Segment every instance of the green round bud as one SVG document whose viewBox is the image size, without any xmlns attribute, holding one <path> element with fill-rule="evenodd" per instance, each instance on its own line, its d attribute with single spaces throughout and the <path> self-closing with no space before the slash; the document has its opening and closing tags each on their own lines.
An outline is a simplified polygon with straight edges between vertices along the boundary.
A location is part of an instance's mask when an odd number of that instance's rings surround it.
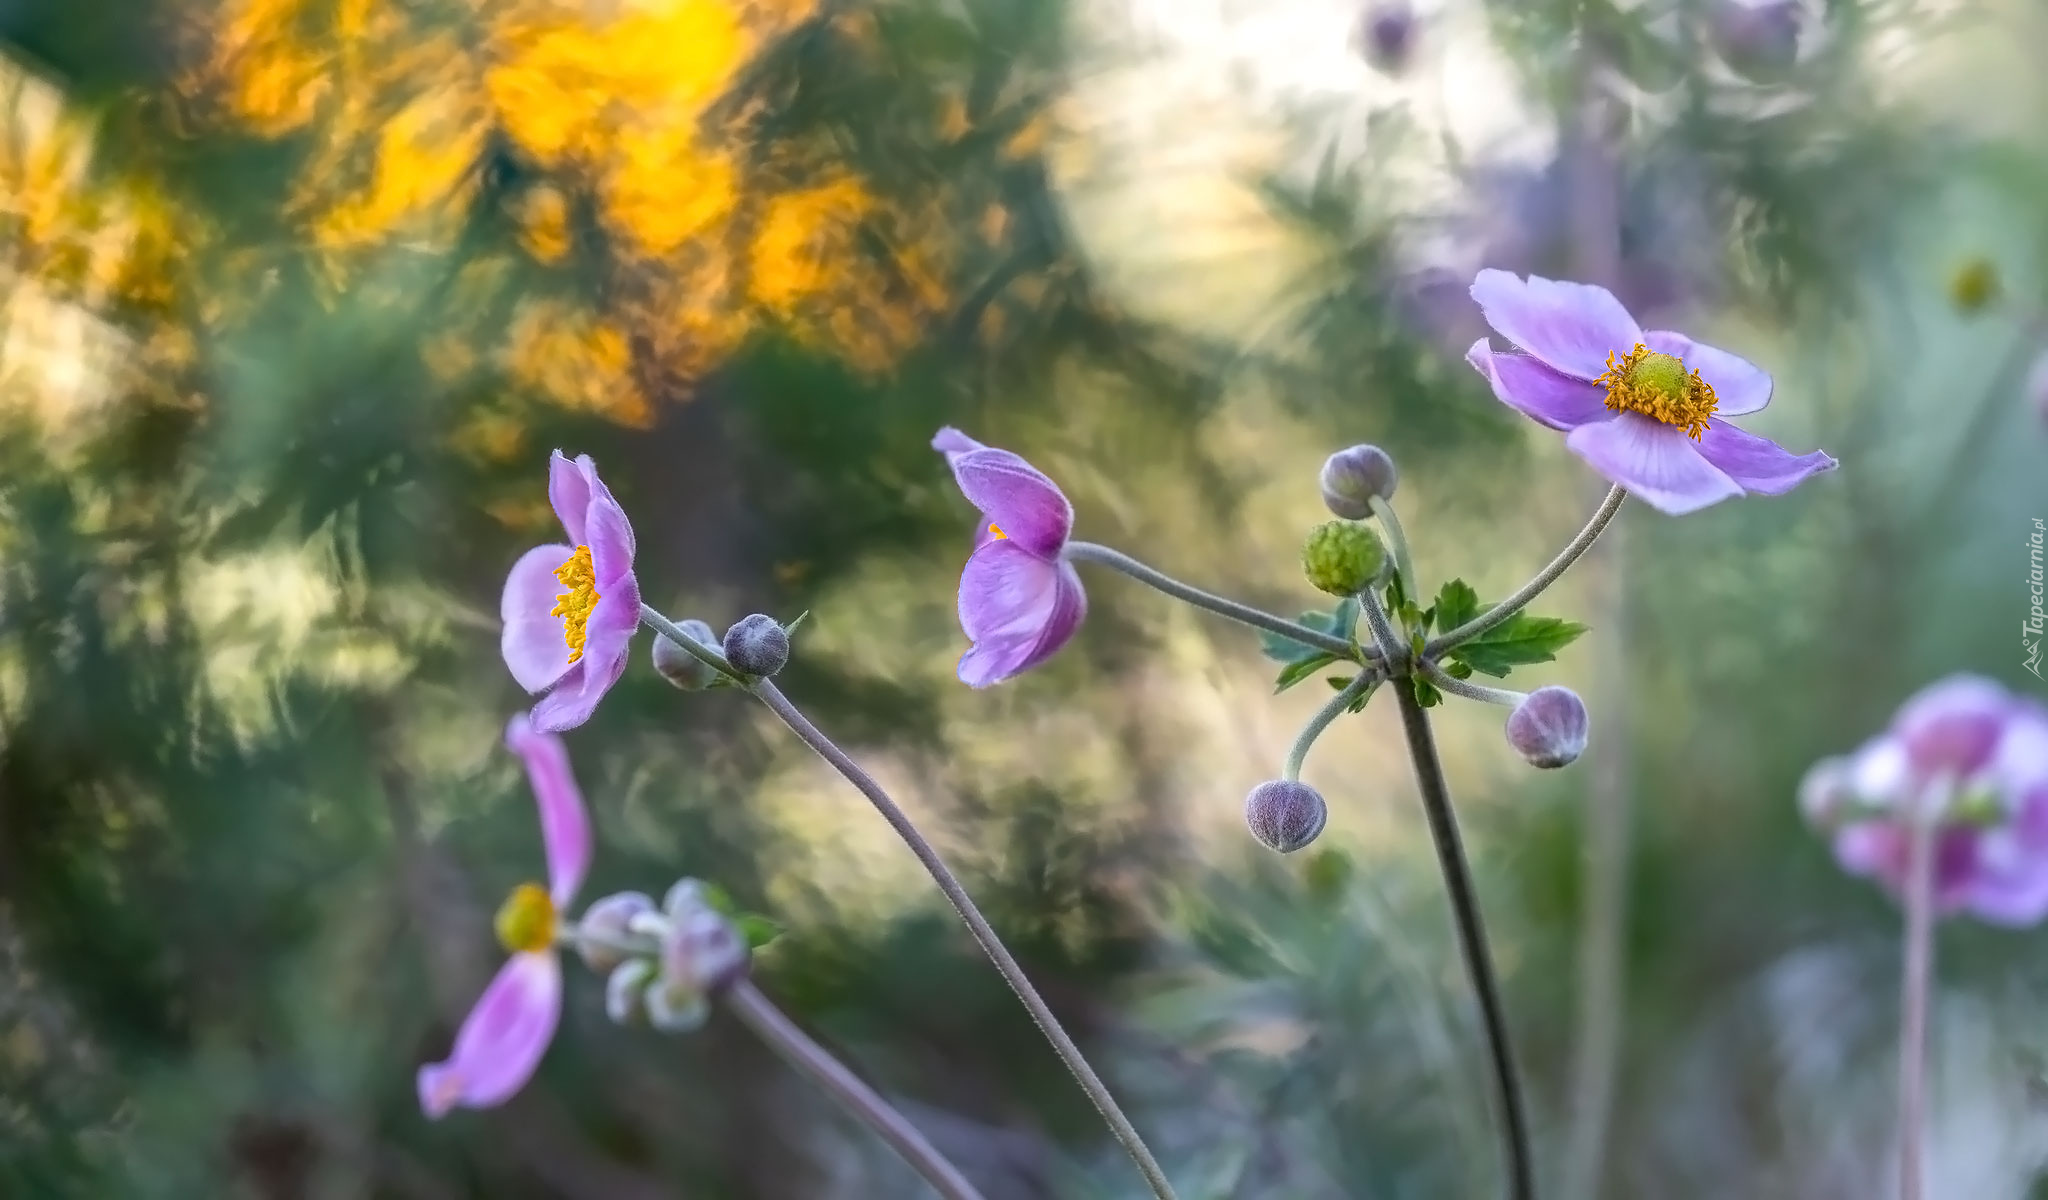
<svg viewBox="0 0 2048 1200">
<path fill-rule="evenodd" d="M 1353 596 L 1371 586 L 1381 573 L 1386 561 L 1386 552 L 1379 538 L 1369 527 L 1356 522 L 1339 520 L 1324 523 L 1312 531 L 1304 544 L 1302 560 L 1305 577 L 1317 589 L 1336 596 Z"/>
</svg>

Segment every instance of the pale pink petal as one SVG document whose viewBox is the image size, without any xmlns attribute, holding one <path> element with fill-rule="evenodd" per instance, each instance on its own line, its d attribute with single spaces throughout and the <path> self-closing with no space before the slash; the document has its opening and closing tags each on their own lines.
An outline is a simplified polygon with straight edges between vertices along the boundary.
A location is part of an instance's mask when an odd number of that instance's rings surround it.
<svg viewBox="0 0 2048 1200">
<path fill-rule="evenodd" d="M 1606 370 L 1609 356 L 1623 356 L 1645 339 L 1636 321 L 1610 292 L 1594 285 L 1555 281 L 1532 275 L 1526 280 L 1504 270 L 1480 270 L 1470 290 L 1492 328 L 1517 346 L 1565 374 L 1591 381 Z"/>
<path fill-rule="evenodd" d="M 585 524 L 592 494 L 591 479 L 594 474 L 594 467 L 587 455 L 580 455 L 573 461 L 556 449 L 550 457 L 548 490 L 551 504 L 572 544 L 586 543 Z"/>
<path fill-rule="evenodd" d="M 2010 692 L 1985 677 L 1963 674 L 1949 677 L 1920 691 L 1903 705 L 1894 719 L 1892 730 L 1904 747 L 1913 770 L 1924 780 L 1941 774 L 1956 779 L 1972 775 L 1990 764 L 2015 709 Z"/>
<path fill-rule="evenodd" d="M 548 732 L 565 732 L 586 723 L 604 696 L 623 674 L 629 655 L 622 653 L 606 660 L 586 653 L 556 687 L 534 705 L 530 715 L 536 727 Z"/>
<path fill-rule="evenodd" d="M 456 1106 L 480 1108 L 497 1106 L 513 1096 L 531 1077 L 556 1031 L 560 1015 L 562 982 L 559 963 L 553 951 L 516 954 L 506 962 L 463 1022 L 448 1060 L 420 1067 L 417 1080 L 420 1103 L 427 1116 L 438 1119 Z"/>
<path fill-rule="evenodd" d="M 1645 334 L 1645 343 L 1650 350 L 1683 359 L 1687 368 L 1698 371 L 1702 379 L 1716 392 L 1716 414 L 1725 417 L 1742 415 L 1763 409 L 1770 401 L 1773 391 L 1773 378 L 1760 367 L 1732 353 L 1695 341 L 1683 334 L 1671 331 L 1650 331 Z"/>
<path fill-rule="evenodd" d="M 585 522 L 585 542 L 592 550 L 593 572 L 601 594 L 606 586 L 632 571 L 636 550 L 635 536 L 625 512 L 605 491 L 588 505 Z M 593 481 L 600 490 L 603 485 L 593 477 Z"/>
<path fill-rule="evenodd" d="M 573 554 L 573 548 L 565 545 L 543 545 L 529 550 L 517 560 L 508 575 L 501 597 L 501 653 L 516 681 L 529 692 L 539 692 L 554 684 L 569 668 L 569 648 L 565 641 L 563 619 L 549 615 L 563 589 L 553 572 Z"/>
<path fill-rule="evenodd" d="M 987 448 L 984 444 L 973 439 L 950 425 L 938 431 L 931 443 L 932 448 L 948 456 L 949 460 L 954 455 Z"/>
<path fill-rule="evenodd" d="M 586 807 L 573 773 L 564 741 L 554 734 L 538 731 L 525 713 L 511 717 L 505 733 L 506 744 L 523 761 L 537 805 L 549 873 L 551 899 L 559 910 L 571 903 L 585 876 L 592 854 L 592 834 Z"/>
<path fill-rule="evenodd" d="M 1567 434 L 1566 445 L 1602 475 L 1666 513 L 1680 516 L 1742 493 L 1740 485 L 1701 456 L 1695 443 L 1681 430 L 1634 412 L 1623 412 L 1612 420 L 1584 425 Z"/>
<path fill-rule="evenodd" d="M 977 550 L 962 573 L 959 597 L 959 613 L 963 629 L 975 644 L 961 660 L 958 674 L 969 686 L 984 687 L 1007 678 L 1047 659 L 1069 640 L 1085 615 L 1087 601 L 1078 576 L 1069 563 L 1045 561 L 1006 541 L 994 541 Z"/>
<path fill-rule="evenodd" d="M 1606 389 L 1581 379 L 1558 372 L 1532 356 L 1518 353 L 1495 353 L 1487 339 L 1481 337 L 1468 351 L 1466 360 L 1488 380 L 1497 399 L 1550 428 L 1567 431 L 1585 423 L 1610 419 L 1614 414 L 1605 407 Z"/>
<path fill-rule="evenodd" d="M 1046 560 L 1057 556 L 1069 535 L 1073 514 L 1069 503 L 1054 481 L 1013 453 L 997 449 L 981 449 L 947 456 L 963 494 L 1008 539 Z"/>
<path fill-rule="evenodd" d="M 1748 433 L 1720 420 L 1711 418 L 1697 445 L 1698 453 L 1749 492 L 1775 495 L 1786 493 L 1811 476 L 1837 468 L 1837 461 L 1824 452 L 1818 451 L 1796 456 L 1768 439 Z"/>
</svg>

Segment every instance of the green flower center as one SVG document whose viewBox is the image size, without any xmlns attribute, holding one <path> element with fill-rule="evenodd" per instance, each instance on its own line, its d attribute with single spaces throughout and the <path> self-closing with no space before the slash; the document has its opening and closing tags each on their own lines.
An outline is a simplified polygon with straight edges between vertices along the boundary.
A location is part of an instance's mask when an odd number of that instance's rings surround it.
<svg viewBox="0 0 2048 1200">
<path fill-rule="evenodd" d="M 1594 381 L 1608 389 L 1605 405 L 1609 410 L 1636 412 L 1687 432 L 1695 441 L 1700 438 L 1717 407 L 1716 394 L 1695 369 L 1688 373 L 1682 358 L 1650 351 L 1640 343 L 1618 361 L 1610 353 L 1606 371 Z"/>
</svg>

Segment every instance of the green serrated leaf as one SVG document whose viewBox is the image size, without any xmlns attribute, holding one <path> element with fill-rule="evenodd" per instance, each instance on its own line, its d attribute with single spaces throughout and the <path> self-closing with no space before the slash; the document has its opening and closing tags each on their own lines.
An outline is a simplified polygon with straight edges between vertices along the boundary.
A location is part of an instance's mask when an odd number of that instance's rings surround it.
<svg viewBox="0 0 2048 1200">
<path fill-rule="evenodd" d="M 1323 680 L 1335 691 L 1341 691 L 1352 682 L 1354 676 L 1326 676 Z"/>
<path fill-rule="evenodd" d="M 1348 707 L 1347 711 L 1354 714 L 1362 712 L 1377 689 L 1377 684 L 1365 689 Z"/>
<path fill-rule="evenodd" d="M 1462 662 L 1474 670 L 1497 678 L 1506 676 L 1513 667 L 1553 661 L 1558 651 L 1582 635 L 1587 629 L 1586 625 L 1557 618 L 1531 616 L 1526 613 L 1519 613 L 1477 638 L 1460 644 L 1448 653 L 1453 662 Z"/>
<path fill-rule="evenodd" d="M 1289 664 L 1276 676 L 1275 693 L 1283 692 L 1310 677 L 1328 665 L 1339 660 L 1335 655 L 1318 651 L 1310 657 Z"/>
<path fill-rule="evenodd" d="M 806 610 L 797 617 L 782 626 L 786 635 L 793 635 L 810 615 L 810 611 Z"/>
<path fill-rule="evenodd" d="M 1473 673 L 1472 669 L 1468 664 L 1453 660 L 1445 669 L 1448 674 L 1458 679 L 1469 679 Z"/>
<path fill-rule="evenodd" d="M 1425 679 L 1418 676 L 1410 679 L 1417 704 L 1424 708 L 1434 707 L 1442 702 L 1442 694 L 1435 686 Z"/>
<path fill-rule="evenodd" d="M 780 936 L 783 931 L 779 923 L 763 915 L 752 913 L 743 913 L 734 918 L 734 924 L 745 939 L 750 950 L 758 950 Z"/>
<path fill-rule="evenodd" d="M 1437 630 L 1447 632 L 1458 627 L 1478 616 L 1480 608 L 1476 592 L 1463 579 L 1452 579 L 1441 586 L 1433 608 Z"/>
</svg>

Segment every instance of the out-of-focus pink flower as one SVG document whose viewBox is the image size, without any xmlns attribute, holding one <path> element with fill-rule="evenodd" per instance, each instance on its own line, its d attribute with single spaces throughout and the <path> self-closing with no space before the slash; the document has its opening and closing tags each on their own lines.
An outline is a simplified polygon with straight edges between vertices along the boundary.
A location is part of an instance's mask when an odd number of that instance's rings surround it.
<svg viewBox="0 0 2048 1200">
<path fill-rule="evenodd" d="M 1930 821 L 1934 836 L 1933 893 L 1937 912 L 1968 912 L 1992 924 L 2026 926 L 2048 917 L 2048 711 L 1986 679 L 1965 675 L 1948 678 L 1923 690 L 1901 707 L 1890 728 L 1847 758 L 1817 763 L 1801 786 L 1801 804 L 1811 821 L 1831 833 L 1836 857 L 1846 870 L 1875 879 L 1896 895 L 1905 887 L 1913 822 Z"/>
<path fill-rule="evenodd" d="M 1048 659 L 1072 637 L 1086 613 L 1086 600 L 1078 574 L 1063 555 L 1074 517 L 1069 501 L 1051 479 L 1012 452 L 990 448 L 947 426 L 934 437 L 932 447 L 944 454 L 964 495 L 984 516 L 960 583 L 957 605 L 961 626 L 974 645 L 960 660 L 958 671 L 961 680 L 978 689 L 1005 680 Z"/>
<path fill-rule="evenodd" d="M 554 933 L 563 910 L 572 902 L 588 868 L 592 850 L 590 823 L 561 738 L 536 730 L 526 714 L 513 717 L 506 730 L 506 744 L 523 759 L 537 803 L 548 869 L 548 888 L 526 883 L 515 890 L 497 916 L 497 933 L 511 955 L 460 1026 L 449 1059 L 421 1067 L 416 1081 L 422 1110 L 437 1119 L 455 1107 L 493 1107 L 512 1097 L 531 1077 L 554 1034 L 560 1015 L 562 980 Z"/>
<path fill-rule="evenodd" d="M 1498 399 L 1540 423 L 1566 433 L 1566 446 L 1603 475 L 1666 513 L 1685 514 L 1743 493 L 1781 494 L 1838 463 L 1822 451 L 1797 456 L 1724 420 L 1764 409 L 1773 394 L 1771 377 L 1751 362 L 1672 331 L 1644 331 L 1611 292 L 1596 286 L 1483 269 L 1470 290 L 1494 331 L 1520 347 L 1521 353 L 1495 351 L 1486 337 L 1472 344 L 1466 358 L 1489 382 Z"/>
<path fill-rule="evenodd" d="M 533 725 L 545 731 L 563 731 L 583 724 L 626 667 L 631 637 L 639 622 L 640 598 L 633 570 L 635 542 L 630 523 L 586 454 L 572 461 L 556 450 L 549 463 L 549 498 L 571 544 L 547 544 L 530 549 L 517 560 L 508 575 L 501 598 L 502 656 L 517 681 L 531 693 L 545 693 L 532 710 Z"/>
</svg>

